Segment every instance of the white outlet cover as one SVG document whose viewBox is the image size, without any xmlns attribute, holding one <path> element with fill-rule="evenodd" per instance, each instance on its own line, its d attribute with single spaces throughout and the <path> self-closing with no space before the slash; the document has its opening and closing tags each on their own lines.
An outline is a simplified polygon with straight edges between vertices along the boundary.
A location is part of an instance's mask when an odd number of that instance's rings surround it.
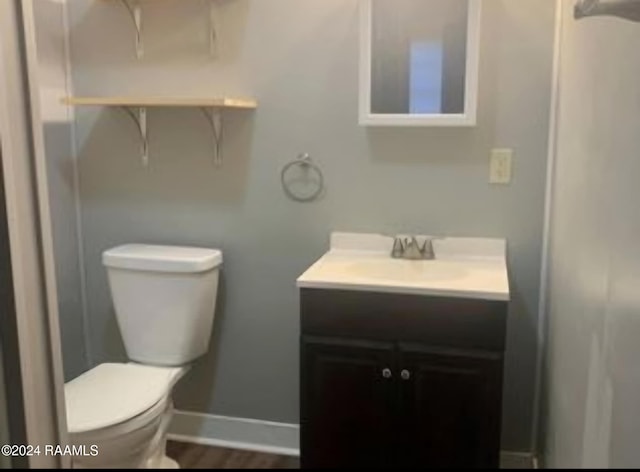
<svg viewBox="0 0 640 472">
<path fill-rule="evenodd" d="M 512 149 L 494 149 L 491 151 L 490 162 L 490 169 L 489 184 L 510 184 L 512 177 L 512 169 L 513 155 L 514 153 Z"/>
</svg>

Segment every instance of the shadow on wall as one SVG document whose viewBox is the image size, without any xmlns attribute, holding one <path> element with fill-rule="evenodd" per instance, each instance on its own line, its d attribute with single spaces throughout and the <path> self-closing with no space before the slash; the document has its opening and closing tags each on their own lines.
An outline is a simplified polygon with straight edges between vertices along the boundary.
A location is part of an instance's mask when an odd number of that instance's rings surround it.
<svg viewBox="0 0 640 472">
<path fill-rule="evenodd" d="M 507 353 L 504 358 L 504 372 L 527 372 L 533 374 L 536 367 L 534 358 L 530 356 L 525 358 L 507 354 L 517 349 L 527 352 L 536 352 L 536 336 L 537 330 L 536 313 L 531 311 L 519 285 L 514 282 L 514 275 L 511 271 L 509 280 L 510 290 L 509 315 L 507 319 L 507 336 L 506 345 Z M 510 377 L 505 376 L 503 380 L 503 404 L 517 404 L 520 398 L 527 398 L 531 391 L 530 384 L 512 382 Z M 522 412 L 518 417 L 503 410 L 502 444 L 510 444 L 513 438 L 508 437 L 509 432 L 517 429 L 517 424 L 525 419 L 530 422 L 531 411 Z M 508 262 L 509 266 L 513 266 L 513 262 Z"/>
<path fill-rule="evenodd" d="M 75 168 L 72 152 L 70 125 L 69 121 L 48 121 L 43 127 L 46 150 L 47 166 L 54 246 L 57 292 L 59 310 L 61 343 L 63 354 L 63 366 L 65 381 L 69 381 L 84 372 L 88 367 L 83 310 L 81 269 L 79 255 L 77 225 Z"/>
<path fill-rule="evenodd" d="M 209 207 L 241 206 L 247 194 L 247 179 L 249 171 L 253 128 L 253 111 L 224 111 L 223 162 L 221 167 L 214 166 L 214 142 L 212 132 L 206 120 L 197 108 L 181 109 L 148 109 L 149 151 L 149 164 L 146 169 L 142 163 L 140 151 L 141 144 L 136 126 L 122 110 L 108 108 L 102 111 L 94 125 L 88 120 L 79 120 L 80 126 L 87 125 L 91 127 L 79 153 L 83 204 L 88 205 L 100 201 L 137 203 L 152 202 L 156 205 L 166 204 L 177 205 L 184 202 L 190 205 L 205 205 Z M 82 172 L 90 167 L 92 171 Z"/>
<path fill-rule="evenodd" d="M 215 316 L 209 350 L 205 356 L 197 360 L 186 378 L 176 386 L 174 393 L 174 403 L 178 405 L 188 404 L 192 410 L 206 412 L 211 410 L 215 385 L 217 368 L 219 364 L 219 359 L 222 351 L 221 342 L 222 333 L 225 332 L 226 294 L 226 279 L 224 269 L 220 274 Z"/>
<path fill-rule="evenodd" d="M 210 52 L 210 16 L 209 2 L 202 1 L 178 2 L 171 0 L 160 0 L 148 3 L 142 2 L 144 62 L 148 65 L 174 63 L 202 63 L 206 65 L 214 59 Z M 72 4 L 70 10 L 74 12 L 70 35 L 81 37 L 94 37 L 93 44 L 109 45 L 95 50 L 74 50 L 74 60 L 84 65 L 105 68 L 116 66 L 126 72 L 138 64 L 135 46 L 135 29 L 127 9 L 119 2 L 88 2 L 84 0 L 70 0 Z M 215 34 L 217 38 L 214 51 L 216 64 L 227 65 L 233 63 L 243 48 L 249 5 L 249 0 L 218 0 L 214 3 Z M 125 34 L 114 34 L 112 29 L 100 27 L 105 24 L 120 25 L 117 30 Z"/>
<path fill-rule="evenodd" d="M 70 142 L 71 126 L 70 122 L 59 122 L 50 121 L 44 123 L 43 130 L 46 144 L 57 149 L 62 149 L 65 154 L 64 158 L 54 159 L 48 159 L 47 163 L 49 172 L 53 173 L 56 180 L 64 184 L 67 191 L 71 192 L 75 184 L 75 176 L 74 161 L 70 158 L 71 154 L 71 146 Z"/>
</svg>

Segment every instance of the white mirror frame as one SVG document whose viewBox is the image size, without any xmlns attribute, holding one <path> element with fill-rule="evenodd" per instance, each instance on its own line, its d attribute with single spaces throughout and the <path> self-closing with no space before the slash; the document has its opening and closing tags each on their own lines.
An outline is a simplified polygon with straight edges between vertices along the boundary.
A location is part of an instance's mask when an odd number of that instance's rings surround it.
<svg viewBox="0 0 640 472">
<path fill-rule="evenodd" d="M 361 126 L 417 126 L 450 127 L 471 127 L 476 125 L 479 65 L 481 9 L 481 0 L 468 0 L 469 6 L 467 33 L 465 92 L 465 112 L 460 114 L 375 114 L 371 112 L 372 22 L 372 0 L 360 0 L 360 27 L 359 120 Z"/>
</svg>

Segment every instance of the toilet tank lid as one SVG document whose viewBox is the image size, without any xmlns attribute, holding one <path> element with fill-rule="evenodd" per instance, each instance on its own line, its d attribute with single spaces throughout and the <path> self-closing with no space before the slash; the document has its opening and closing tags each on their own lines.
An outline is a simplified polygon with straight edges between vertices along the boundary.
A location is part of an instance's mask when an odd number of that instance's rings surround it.
<svg viewBox="0 0 640 472">
<path fill-rule="evenodd" d="M 109 427 L 129 420 L 147 411 L 168 395 L 175 384 L 187 369 L 183 367 L 170 368 L 149 366 L 131 363 L 126 364 L 103 363 L 65 384 L 65 396 L 67 423 L 69 433 L 80 433 Z"/>
<path fill-rule="evenodd" d="M 222 254 L 221 250 L 203 248 L 134 244 L 128 244 L 107 250 L 103 254 L 103 264 L 108 267 L 135 270 L 161 272 L 196 273 L 208 271 L 222 264 Z"/>
</svg>

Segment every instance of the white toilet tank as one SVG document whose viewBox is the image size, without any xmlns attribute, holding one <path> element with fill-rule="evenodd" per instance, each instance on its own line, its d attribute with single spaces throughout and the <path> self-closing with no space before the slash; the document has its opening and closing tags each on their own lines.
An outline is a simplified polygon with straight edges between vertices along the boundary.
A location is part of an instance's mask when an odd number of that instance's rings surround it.
<svg viewBox="0 0 640 472">
<path fill-rule="evenodd" d="M 128 356 L 132 360 L 144 364 L 164 366 L 177 366 L 186 364 L 204 354 L 208 349 L 214 317 L 220 266 L 222 262 L 222 254 L 219 250 L 183 247 L 142 245 L 126 245 L 107 250 L 103 255 L 103 263 L 107 269 L 110 288 L 117 319 Z"/>
</svg>

